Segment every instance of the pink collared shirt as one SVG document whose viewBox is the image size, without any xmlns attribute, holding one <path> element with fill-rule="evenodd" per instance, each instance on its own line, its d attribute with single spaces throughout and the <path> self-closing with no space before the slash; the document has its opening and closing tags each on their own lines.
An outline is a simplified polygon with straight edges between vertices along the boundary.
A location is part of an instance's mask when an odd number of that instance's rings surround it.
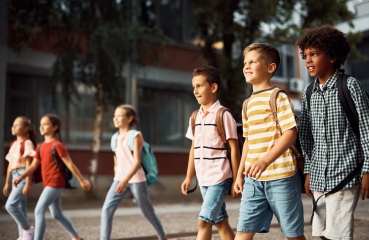
<svg viewBox="0 0 369 240">
<path fill-rule="evenodd" d="M 226 150 L 217 130 L 216 123 L 216 114 L 218 109 L 222 107 L 217 100 L 205 113 L 200 106 L 200 108 L 195 123 L 195 136 L 193 136 L 191 124 L 191 119 L 190 119 L 186 137 L 194 141 L 194 160 L 197 179 L 200 186 L 210 186 L 215 185 L 227 179 L 232 177 L 231 165 L 226 155 Z M 223 121 L 226 135 L 226 139 L 237 139 L 237 132 L 236 123 L 231 114 L 227 110 L 223 115 Z"/>
<path fill-rule="evenodd" d="M 132 168 L 134 161 L 133 155 L 128 145 L 128 132 L 125 134 L 121 134 L 117 136 L 117 143 L 115 151 L 116 159 L 116 165 L 117 163 L 116 170 L 114 180 L 119 181 L 121 181 L 128 173 Z M 138 169 L 138 170 L 129 181 L 129 183 L 137 183 L 146 181 L 145 173 L 142 167 Z M 140 132 L 136 132 L 133 138 L 134 140 L 136 137 L 140 138 L 140 141 L 143 146 L 144 141 L 142 136 Z"/>
<path fill-rule="evenodd" d="M 26 166 L 25 157 L 34 157 L 36 153 L 35 148 L 31 140 L 27 139 L 24 143 L 24 152 L 22 156 L 21 151 L 21 145 L 24 140 L 20 141 L 14 141 L 11 146 L 8 153 L 5 158 L 9 163 L 12 170 L 14 170 L 20 168 L 25 168 Z"/>
</svg>

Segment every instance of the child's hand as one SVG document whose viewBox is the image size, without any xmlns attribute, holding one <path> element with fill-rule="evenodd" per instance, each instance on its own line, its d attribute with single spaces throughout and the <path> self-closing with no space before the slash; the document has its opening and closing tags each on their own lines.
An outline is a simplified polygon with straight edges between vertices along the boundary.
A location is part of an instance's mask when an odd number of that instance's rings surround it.
<svg viewBox="0 0 369 240">
<path fill-rule="evenodd" d="M 82 180 L 84 181 L 80 182 L 81 187 L 86 191 L 89 191 L 91 188 L 91 184 L 88 180 L 84 179 Z"/>
<path fill-rule="evenodd" d="M 232 183 L 230 191 L 233 199 L 237 198 L 238 197 L 238 193 L 236 192 L 234 187 L 235 183 L 235 181 L 232 182 L 234 183 Z"/>
<path fill-rule="evenodd" d="M 366 198 L 364 197 L 369 198 L 369 173 L 364 173 L 362 178 L 361 187 L 361 195 L 363 201 Z"/>
<path fill-rule="evenodd" d="M 9 185 L 6 183 L 4 186 L 3 190 L 3 194 L 6 196 L 9 196 L 10 192 L 9 189 Z"/>
<path fill-rule="evenodd" d="M 14 180 L 13 184 L 16 188 L 17 186 L 23 179 L 24 178 L 19 177 L 18 177 L 18 178 Z"/>
<path fill-rule="evenodd" d="M 119 181 L 121 182 L 117 185 L 116 189 L 116 193 L 118 194 L 122 193 L 126 190 L 128 183 L 129 182 L 127 182 L 123 180 L 124 181 Z"/>
<path fill-rule="evenodd" d="M 238 175 L 234 183 L 233 188 L 235 192 L 237 195 L 237 196 L 241 194 L 242 194 L 243 190 L 244 178 L 242 177 L 238 177 Z"/>
<path fill-rule="evenodd" d="M 187 192 L 191 184 L 192 180 L 190 178 L 186 178 L 181 185 L 181 190 L 182 194 L 187 196 L 188 194 Z"/>
<path fill-rule="evenodd" d="M 267 162 L 266 164 L 262 159 L 260 159 L 255 162 L 254 162 L 249 165 L 245 166 L 245 170 L 244 173 L 246 177 L 251 177 L 257 180 L 266 169 L 268 166 Z"/>
<path fill-rule="evenodd" d="M 313 194 L 311 190 L 310 189 L 309 183 L 310 181 L 310 174 L 306 174 L 305 177 L 305 182 L 304 186 L 306 194 L 310 197 L 312 198 L 313 196 Z"/>
<path fill-rule="evenodd" d="M 31 184 L 26 183 L 22 191 L 23 195 L 29 195 L 31 192 Z"/>
</svg>

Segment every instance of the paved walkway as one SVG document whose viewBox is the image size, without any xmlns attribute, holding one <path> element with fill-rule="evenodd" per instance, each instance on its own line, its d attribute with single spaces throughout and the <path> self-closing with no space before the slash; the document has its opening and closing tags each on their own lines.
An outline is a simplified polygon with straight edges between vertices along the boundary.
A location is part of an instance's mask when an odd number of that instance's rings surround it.
<svg viewBox="0 0 369 240">
<path fill-rule="evenodd" d="M 201 205 L 201 201 L 195 202 L 177 202 L 167 201 L 167 203 L 157 203 L 154 201 L 155 208 L 167 232 L 169 239 L 195 240 L 196 236 L 197 226 L 197 216 Z M 111 238 L 117 240 L 135 240 L 156 239 L 155 232 L 150 225 L 142 215 L 139 208 L 129 200 L 124 200 L 116 212 L 114 217 L 112 234 Z M 75 202 L 67 201 L 63 204 L 65 214 L 70 217 L 76 228 L 85 240 L 89 240 L 98 239 L 99 234 L 100 214 L 102 201 L 88 202 L 84 203 L 83 199 Z M 360 240 L 369 239 L 369 200 L 359 201 L 355 216 L 355 240 Z M 13 240 L 17 239 L 16 224 L 3 208 L 0 211 L 0 240 Z M 45 238 L 47 240 L 68 240 L 70 238 L 64 229 L 47 213 L 47 224 Z M 256 234 L 254 240 L 281 239 L 285 239 L 278 226 L 276 219 L 273 219 L 272 226 L 269 233 L 265 234 Z M 238 216 L 239 200 L 227 199 L 227 208 L 229 215 L 229 220 L 232 228 L 236 228 Z M 305 230 L 307 239 L 320 239 L 311 237 L 311 228 L 309 224 L 309 220 L 311 212 L 310 200 L 306 195 L 303 199 L 305 214 Z M 31 224 L 34 225 L 34 216 L 32 211 L 28 213 Z M 213 239 L 220 239 L 214 228 Z M 33 209 L 35 203 L 31 202 L 28 209 Z"/>
</svg>

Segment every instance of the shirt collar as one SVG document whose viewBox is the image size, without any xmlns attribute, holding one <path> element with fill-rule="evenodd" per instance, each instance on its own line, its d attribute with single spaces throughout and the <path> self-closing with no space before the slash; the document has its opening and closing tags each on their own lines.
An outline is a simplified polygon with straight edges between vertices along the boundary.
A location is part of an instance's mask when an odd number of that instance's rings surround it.
<svg viewBox="0 0 369 240">
<path fill-rule="evenodd" d="M 340 73 L 339 69 L 338 71 L 337 69 L 329 78 L 324 85 L 326 88 L 327 89 L 331 89 L 335 87 L 336 87 L 336 83 L 338 76 Z M 313 92 L 320 90 L 318 79 L 317 77 L 314 82 Z"/>
<path fill-rule="evenodd" d="M 217 112 L 217 111 L 220 106 L 220 103 L 218 99 L 215 103 L 213 103 L 211 107 L 205 112 L 203 110 L 202 106 L 200 106 L 199 113 L 205 115 L 207 113 L 213 113 Z"/>
</svg>

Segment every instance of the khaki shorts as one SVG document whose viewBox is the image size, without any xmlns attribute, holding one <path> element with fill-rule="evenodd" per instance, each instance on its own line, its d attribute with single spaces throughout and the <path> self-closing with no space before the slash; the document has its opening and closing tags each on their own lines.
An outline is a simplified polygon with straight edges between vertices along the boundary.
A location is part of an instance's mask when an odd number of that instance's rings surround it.
<svg viewBox="0 0 369 240">
<path fill-rule="evenodd" d="M 323 236 L 326 238 L 334 240 L 335 239 L 353 239 L 354 223 L 354 213 L 359 197 L 360 189 L 359 184 L 353 188 L 342 190 L 330 195 L 321 197 L 317 204 L 317 209 L 314 215 L 312 226 L 312 236 Z M 323 193 L 322 192 L 314 191 L 314 198 L 316 199 L 320 197 Z"/>
</svg>

